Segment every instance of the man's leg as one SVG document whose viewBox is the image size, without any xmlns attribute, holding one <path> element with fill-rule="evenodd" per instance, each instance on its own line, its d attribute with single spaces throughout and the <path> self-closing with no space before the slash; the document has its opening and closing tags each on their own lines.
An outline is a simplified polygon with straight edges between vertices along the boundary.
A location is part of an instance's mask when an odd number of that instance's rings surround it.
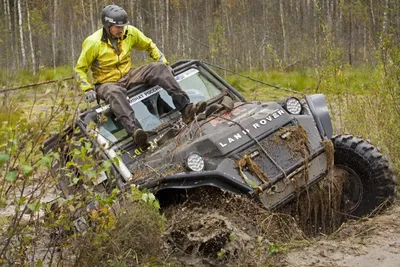
<svg viewBox="0 0 400 267">
<path fill-rule="evenodd" d="M 129 135 L 133 135 L 134 127 L 135 127 L 133 117 L 134 119 L 134 112 L 130 105 L 128 99 L 127 101 L 126 89 L 122 87 L 117 83 L 105 83 L 96 88 L 97 94 L 100 98 L 110 105 L 110 108 L 116 117 L 117 120 L 120 121 Z"/>
<path fill-rule="evenodd" d="M 97 94 L 100 98 L 110 105 L 110 109 L 116 117 L 116 118 L 124 127 L 128 135 L 132 136 L 137 144 L 142 148 L 147 148 L 148 146 L 147 136 L 145 132 L 139 128 L 140 129 L 135 130 L 135 126 L 140 126 L 135 124 L 135 117 L 134 112 L 127 98 L 126 89 L 122 87 L 117 83 L 104 83 L 96 88 Z"/>
<path fill-rule="evenodd" d="M 183 119 L 185 123 L 190 123 L 193 119 L 196 114 L 204 111 L 206 107 L 206 103 L 202 101 L 195 106 L 191 103 L 189 98 L 187 94 L 183 91 L 178 83 L 175 79 L 170 70 L 165 64 L 161 63 L 152 63 L 147 65 L 136 68 L 131 70 L 127 76 L 130 76 L 125 82 L 128 88 L 140 83 L 146 83 L 153 86 L 158 85 L 164 88 L 171 97 L 175 106 L 182 114 Z"/>
<path fill-rule="evenodd" d="M 171 97 L 176 108 L 181 112 L 190 102 L 188 95 L 183 91 L 178 83 L 166 65 L 162 63 L 152 63 L 147 65 L 136 68 L 131 70 L 128 75 L 129 77 L 125 82 L 126 87 L 129 88 L 141 83 L 145 83 L 153 86 L 158 85 L 164 88 Z"/>
</svg>

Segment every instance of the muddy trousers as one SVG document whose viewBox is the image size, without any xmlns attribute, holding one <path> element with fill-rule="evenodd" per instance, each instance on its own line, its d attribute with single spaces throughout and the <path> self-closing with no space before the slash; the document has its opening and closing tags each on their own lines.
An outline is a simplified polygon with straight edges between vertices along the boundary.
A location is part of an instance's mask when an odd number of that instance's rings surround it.
<svg viewBox="0 0 400 267">
<path fill-rule="evenodd" d="M 190 101 L 188 96 L 181 88 L 175 79 L 170 70 L 164 63 L 152 63 L 147 65 L 132 69 L 122 78 L 116 82 L 104 83 L 96 86 L 96 90 L 98 97 L 110 105 L 111 110 L 115 115 L 117 120 L 122 124 L 129 135 L 133 134 L 135 127 L 139 127 L 140 124 L 136 121 L 134 112 L 127 98 L 127 88 L 131 88 L 140 84 L 147 84 L 153 86 L 158 85 L 165 89 L 166 91 L 171 97 L 176 108 L 181 112 Z"/>
</svg>

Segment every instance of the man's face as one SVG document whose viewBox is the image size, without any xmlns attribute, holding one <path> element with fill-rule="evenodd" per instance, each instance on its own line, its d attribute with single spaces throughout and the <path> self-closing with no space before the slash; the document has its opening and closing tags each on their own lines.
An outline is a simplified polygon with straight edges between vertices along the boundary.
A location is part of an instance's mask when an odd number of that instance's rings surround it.
<svg viewBox="0 0 400 267">
<path fill-rule="evenodd" d="M 124 26 L 110 26 L 109 29 L 111 36 L 115 38 L 119 38 L 123 35 L 124 31 Z"/>
</svg>

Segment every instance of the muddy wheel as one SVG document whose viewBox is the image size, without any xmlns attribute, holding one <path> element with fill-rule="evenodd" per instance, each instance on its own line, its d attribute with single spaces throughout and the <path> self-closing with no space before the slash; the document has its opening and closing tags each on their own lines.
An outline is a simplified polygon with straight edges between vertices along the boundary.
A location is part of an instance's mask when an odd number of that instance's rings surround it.
<svg viewBox="0 0 400 267">
<path fill-rule="evenodd" d="M 349 135 L 340 135 L 332 138 L 335 150 L 334 155 L 334 175 L 343 179 L 342 200 L 342 211 L 349 215 L 360 217 L 373 213 L 381 209 L 375 209 L 382 205 L 390 204 L 394 202 L 396 195 L 397 181 L 387 159 L 381 154 L 379 150 L 368 142 L 360 138 Z"/>
</svg>

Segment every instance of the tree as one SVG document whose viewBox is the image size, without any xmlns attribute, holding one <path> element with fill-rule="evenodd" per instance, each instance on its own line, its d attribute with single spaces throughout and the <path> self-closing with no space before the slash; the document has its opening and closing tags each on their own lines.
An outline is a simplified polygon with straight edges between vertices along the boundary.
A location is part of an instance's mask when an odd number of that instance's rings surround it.
<svg viewBox="0 0 400 267">
<path fill-rule="evenodd" d="M 30 12 L 29 3 L 30 2 L 26 1 L 26 5 L 27 21 L 29 38 L 29 42 L 31 55 L 32 67 L 32 73 L 35 74 L 36 74 L 36 59 L 35 54 L 32 37 L 31 23 L 30 16 Z"/>
<path fill-rule="evenodd" d="M 22 13 L 21 2 L 23 0 L 17 0 L 18 8 L 18 22 L 20 38 L 20 45 L 22 60 L 22 68 L 26 68 L 27 64 L 26 55 L 24 38 L 23 27 Z"/>
</svg>

